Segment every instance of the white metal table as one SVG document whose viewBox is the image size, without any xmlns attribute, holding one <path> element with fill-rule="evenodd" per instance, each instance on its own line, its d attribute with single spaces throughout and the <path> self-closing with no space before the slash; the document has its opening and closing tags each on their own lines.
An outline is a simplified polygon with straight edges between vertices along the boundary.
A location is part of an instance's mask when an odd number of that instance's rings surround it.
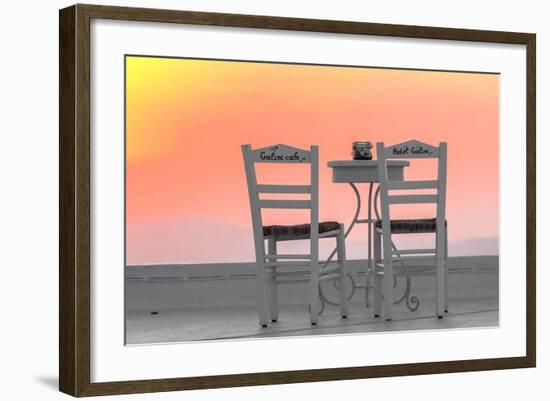
<svg viewBox="0 0 550 401">
<path fill-rule="evenodd" d="M 332 179 L 333 183 L 346 183 L 350 185 L 355 193 L 357 205 L 353 219 L 346 231 L 345 236 L 347 237 L 352 230 L 355 224 L 368 224 L 368 256 L 365 289 L 365 298 L 366 306 L 369 307 L 369 273 L 373 271 L 372 245 L 373 225 L 375 221 L 372 214 L 373 204 L 377 220 L 379 217 L 379 213 L 377 207 L 378 187 L 373 197 L 374 183 L 378 183 L 378 164 L 376 160 L 337 160 L 328 162 L 328 167 L 332 168 Z M 403 160 L 390 160 L 387 162 L 388 180 L 402 181 L 404 178 L 404 169 L 410 165 L 409 161 Z M 369 184 L 367 212 L 367 218 L 363 219 L 359 218 L 361 207 L 361 196 L 356 184 L 365 183 Z M 407 276 L 407 287 L 403 297 L 399 299 L 396 304 L 406 299 L 408 308 L 415 311 L 418 306 L 418 302 L 411 298 L 415 306 L 410 306 L 408 296 L 410 292 L 410 280 Z M 358 289 L 364 286 L 357 285 Z M 328 258 L 331 259 L 332 255 Z"/>
</svg>

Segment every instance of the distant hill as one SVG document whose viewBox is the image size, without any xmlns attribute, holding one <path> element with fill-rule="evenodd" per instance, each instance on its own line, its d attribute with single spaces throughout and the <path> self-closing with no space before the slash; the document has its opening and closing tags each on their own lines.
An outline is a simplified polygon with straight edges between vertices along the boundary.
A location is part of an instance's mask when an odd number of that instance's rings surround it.
<svg viewBox="0 0 550 401">
<path fill-rule="evenodd" d="M 253 236 L 250 228 L 224 221 L 203 217 L 187 217 L 178 219 L 151 221 L 135 224 L 129 224 L 127 228 L 127 264 L 153 264 L 174 263 L 181 264 L 250 262 L 254 260 Z M 449 249 L 450 256 L 499 255 L 498 238 L 477 238 L 455 241 L 451 238 Z M 367 233 L 365 225 L 355 227 L 353 234 L 347 240 L 347 259 L 367 259 L 366 241 Z M 421 247 L 426 248 L 433 246 L 432 236 L 400 236 L 395 239 L 399 248 Z M 307 253 L 308 246 L 306 241 L 280 243 L 280 252 L 295 253 Z M 334 239 L 321 240 L 320 257 L 325 259 L 335 246 Z"/>
</svg>

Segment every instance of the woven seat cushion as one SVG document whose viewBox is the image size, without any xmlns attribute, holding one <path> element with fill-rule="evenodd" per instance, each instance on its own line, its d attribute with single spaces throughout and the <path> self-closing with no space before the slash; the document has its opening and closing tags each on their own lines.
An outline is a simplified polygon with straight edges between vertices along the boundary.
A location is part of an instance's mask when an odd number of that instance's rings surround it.
<svg viewBox="0 0 550 401">
<path fill-rule="evenodd" d="M 311 232 L 311 228 L 310 224 L 302 224 L 298 225 L 279 225 L 263 226 L 263 234 L 267 237 L 272 236 L 279 237 L 304 238 L 308 238 Z M 320 234 L 339 229 L 340 223 L 332 221 L 327 222 L 319 222 L 319 233 Z"/>
<path fill-rule="evenodd" d="M 430 219 L 398 219 L 390 221 L 391 232 L 395 234 L 404 233 L 432 233 L 436 231 L 436 218 Z M 377 229 L 382 229 L 382 220 L 377 220 L 375 224 Z M 445 220 L 445 226 L 447 223 Z"/>
</svg>

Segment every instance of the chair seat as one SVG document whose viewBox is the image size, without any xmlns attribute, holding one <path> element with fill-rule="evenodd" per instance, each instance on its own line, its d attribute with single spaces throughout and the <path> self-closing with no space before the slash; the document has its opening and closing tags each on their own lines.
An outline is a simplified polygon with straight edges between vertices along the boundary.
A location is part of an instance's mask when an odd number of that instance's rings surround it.
<svg viewBox="0 0 550 401">
<path fill-rule="evenodd" d="M 390 220 L 390 226 L 391 232 L 395 234 L 418 233 L 432 233 L 436 231 L 436 221 L 435 217 L 430 219 L 402 219 Z M 382 229 L 382 220 L 376 220 L 375 227 L 380 230 Z M 447 221 L 445 221 L 445 225 L 447 225 Z"/>
<path fill-rule="evenodd" d="M 264 237 L 274 237 L 297 238 L 309 238 L 311 231 L 311 224 L 301 224 L 299 225 L 279 225 L 263 226 L 263 231 Z M 321 234 L 339 229 L 340 223 L 338 222 L 331 221 L 327 222 L 319 222 L 319 234 Z"/>
</svg>

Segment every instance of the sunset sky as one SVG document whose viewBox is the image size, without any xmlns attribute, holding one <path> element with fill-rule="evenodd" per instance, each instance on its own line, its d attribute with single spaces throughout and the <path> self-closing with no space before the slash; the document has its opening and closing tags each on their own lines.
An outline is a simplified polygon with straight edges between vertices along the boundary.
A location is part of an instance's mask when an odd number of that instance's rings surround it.
<svg viewBox="0 0 550 401">
<path fill-rule="evenodd" d="M 250 143 L 253 148 L 282 143 L 304 148 L 316 143 L 320 148 L 320 220 L 338 220 L 348 224 L 355 210 L 354 195 L 348 185 L 332 183 L 327 161 L 351 159 L 351 142 L 359 140 L 384 141 L 387 145 L 414 139 L 433 144 L 448 142 L 447 214 L 451 255 L 498 253 L 499 208 L 499 75 L 481 74 L 223 61 L 126 56 L 126 196 L 127 264 L 158 263 L 198 263 L 252 261 L 254 256 L 250 212 L 240 144 Z M 296 165 L 284 170 L 270 164 L 258 172 L 260 180 L 289 183 L 305 179 L 305 170 L 294 173 Z M 353 258 L 366 257 L 366 231 L 359 226 L 347 240 L 348 254 Z M 413 164 L 406 172 L 408 179 L 435 177 L 435 166 L 421 161 L 417 167 Z M 302 223 L 307 221 L 307 215 L 287 215 L 266 215 L 266 223 Z M 325 253 L 334 244 L 330 241 L 322 248 Z"/>
</svg>

